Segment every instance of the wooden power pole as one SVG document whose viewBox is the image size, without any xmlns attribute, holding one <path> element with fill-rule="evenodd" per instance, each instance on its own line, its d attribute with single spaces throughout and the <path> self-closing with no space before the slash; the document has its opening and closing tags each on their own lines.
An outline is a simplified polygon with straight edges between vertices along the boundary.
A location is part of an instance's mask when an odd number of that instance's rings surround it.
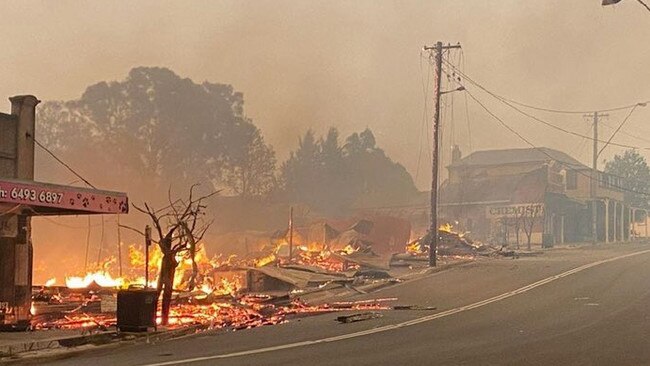
<svg viewBox="0 0 650 366">
<path fill-rule="evenodd" d="M 592 114 L 587 115 L 584 117 L 593 118 L 593 144 L 592 167 L 590 183 L 590 198 L 592 206 L 591 208 L 592 212 L 591 226 L 592 236 L 592 244 L 596 244 L 598 240 L 598 224 L 597 226 L 598 218 L 597 195 L 597 189 L 599 180 L 598 171 L 598 158 L 600 153 L 598 149 L 598 125 L 600 117 L 607 117 L 608 115 L 596 111 Z M 604 220 L 608 220 L 607 216 Z"/>
<path fill-rule="evenodd" d="M 596 193 L 598 178 L 597 162 L 598 158 L 598 112 L 596 111 L 593 115 L 593 146 L 592 169 L 592 174 L 590 188 L 590 197 L 592 201 L 592 244 L 596 244 L 598 239 L 597 228 L 597 206 Z"/>
<path fill-rule="evenodd" d="M 424 50 L 432 51 L 434 56 L 434 114 L 432 130 L 433 137 L 432 166 L 431 204 L 431 221 L 429 231 L 429 267 L 436 267 L 436 253 L 438 238 L 437 207 L 438 195 L 438 181 L 439 139 L 440 109 L 441 84 L 442 74 L 442 56 L 443 50 L 460 48 L 460 44 L 454 45 L 444 45 L 439 41 L 433 46 L 425 46 Z"/>
</svg>

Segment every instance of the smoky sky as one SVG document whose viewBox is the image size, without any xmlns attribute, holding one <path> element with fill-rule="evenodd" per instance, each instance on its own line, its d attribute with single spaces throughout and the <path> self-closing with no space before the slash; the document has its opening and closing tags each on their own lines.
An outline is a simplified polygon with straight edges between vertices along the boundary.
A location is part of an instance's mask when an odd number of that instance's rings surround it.
<svg viewBox="0 0 650 366">
<path fill-rule="evenodd" d="M 43 100 L 77 99 L 88 85 L 104 80 L 123 80 L 132 66 L 165 66 L 197 82 L 206 80 L 231 84 L 245 95 L 246 111 L 283 159 L 296 145 L 299 135 L 311 127 L 319 133 L 334 125 L 345 135 L 369 127 L 375 131 L 379 145 L 417 177 L 418 186 L 424 190 L 430 177 L 428 138 L 431 113 L 424 114 L 425 100 L 431 97 L 429 67 L 421 55 L 421 47 L 439 40 L 463 44 L 465 73 L 503 96 L 532 104 L 563 109 L 585 109 L 604 108 L 650 99 L 650 15 L 635 1 L 625 0 L 615 7 L 602 8 L 599 0 L 511 1 L 198 1 L 176 2 L 152 1 L 1 1 L 4 35 L 0 39 L 2 66 L 0 70 L 0 97 L 31 92 Z M 450 143 L 458 143 L 466 154 L 472 149 L 522 147 L 526 144 L 494 122 L 481 108 L 469 100 L 469 133 L 463 94 L 445 97 L 443 155 L 447 155 Z M 561 149 L 588 163 L 590 153 L 586 142 L 540 125 L 479 94 L 488 107 L 537 145 Z M 638 146 L 650 145 L 629 135 L 645 136 L 650 130 L 645 124 L 650 114 L 641 108 L 635 112 L 615 141 Z M 545 119 L 579 133 L 590 134 L 590 124 L 580 115 L 569 116 L 541 114 Z M 606 123 L 614 128 L 626 113 L 612 113 Z M 608 148 L 602 158 L 607 158 L 621 149 Z M 603 125 L 601 135 L 607 137 L 613 130 Z"/>
</svg>

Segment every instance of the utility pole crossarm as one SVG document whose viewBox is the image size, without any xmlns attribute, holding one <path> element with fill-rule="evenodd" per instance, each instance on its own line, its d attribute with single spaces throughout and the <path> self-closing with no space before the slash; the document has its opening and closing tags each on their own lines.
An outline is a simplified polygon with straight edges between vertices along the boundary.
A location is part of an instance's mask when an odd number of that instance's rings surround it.
<svg viewBox="0 0 650 366">
<path fill-rule="evenodd" d="M 459 44 L 453 45 L 447 44 L 449 45 L 441 45 L 441 48 L 442 50 L 451 49 L 460 49 L 461 47 L 461 45 Z M 426 44 L 423 48 L 423 50 L 427 51 L 431 51 L 431 50 L 435 51 L 437 48 L 437 43 L 436 46 L 426 46 Z M 441 44 L 441 42 L 437 42 L 439 43 Z"/>
</svg>

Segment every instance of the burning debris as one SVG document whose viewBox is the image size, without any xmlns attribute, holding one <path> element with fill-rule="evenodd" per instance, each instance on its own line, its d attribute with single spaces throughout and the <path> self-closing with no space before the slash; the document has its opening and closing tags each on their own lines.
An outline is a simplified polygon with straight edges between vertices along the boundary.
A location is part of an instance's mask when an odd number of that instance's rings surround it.
<svg viewBox="0 0 650 366">
<path fill-rule="evenodd" d="M 177 264 L 173 277 L 173 289 L 169 302 L 168 327 L 199 325 L 210 328 L 240 329 L 282 323 L 294 317 L 327 312 L 356 310 L 365 311 L 392 309 L 422 309 L 416 306 L 390 307 L 386 303 L 397 299 L 383 299 L 350 303 L 308 304 L 306 298 L 322 302 L 331 292 L 352 290 L 358 293 L 366 293 L 365 288 L 381 287 L 397 281 L 389 274 L 391 257 L 378 255 L 373 252 L 373 242 L 368 239 L 373 225 L 371 221 L 363 220 L 340 232 L 326 225 L 322 241 L 309 241 L 298 233 L 288 240 L 287 232 L 281 232 L 272 237 L 268 245 L 245 256 L 208 256 L 204 245 L 197 243 L 192 251 L 186 250 L 176 252 L 174 259 Z M 34 314 L 33 329 L 107 329 L 116 326 L 116 296 L 117 290 L 146 285 L 141 271 L 145 261 L 144 249 L 133 244 L 129 249 L 129 261 L 124 276 L 115 276 L 115 259 L 110 258 L 81 275 L 65 277 L 65 286 L 57 286 L 57 279 L 51 279 L 42 287 L 35 287 L 33 294 Z M 438 248 L 448 253 L 475 254 L 477 249 L 465 235 L 454 233 L 449 225 L 440 229 L 443 244 Z M 149 251 L 149 267 L 152 278 L 159 278 L 164 262 L 164 256 L 160 246 L 152 246 Z M 424 256 L 426 237 L 407 245 L 409 257 Z M 163 323 L 161 308 L 159 305 L 157 323 Z M 148 287 L 157 288 L 158 282 L 149 280 Z"/>
<path fill-rule="evenodd" d="M 351 323 L 378 318 L 382 316 L 381 314 L 374 312 L 363 312 L 365 313 L 360 313 L 349 315 L 345 315 L 337 317 L 336 320 L 337 321 L 341 323 Z"/>
<path fill-rule="evenodd" d="M 384 303 L 395 299 L 380 299 L 367 302 L 344 304 L 327 304 L 315 306 L 309 305 L 297 299 L 290 300 L 286 305 L 275 304 L 273 295 L 246 295 L 212 298 L 176 297 L 172 302 L 168 327 L 172 328 L 190 325 L 201 325 L 207 328 L 216 329 L 222 328 L 236 330 L 283 323 L 293 317 L 348 310 L 385 310 L 391 308 Z M 82 300 L 64 295 L 59 303 L 51 304 L 40 301 L 34 301 L 35 313 L 31 327 L 38 330 L 51 329 L 69 329 L 106 330 L 116 326 L 117 322 L 115 311 L 109 312 L 102 311 L 99 297 L 89 292 Z M 157 315 L 157 324 L 161 323 L 160 308 Z"/>
<path fill-rule="evenodd" d="M 360 303 L 350 305 L 338 304 L 311 306 L 300 300 L 300 296 L 325 288 L 342 287 L 358 282 L 364 272 L 370 269 L 387 269 L 387 263 L 378 264 L 368 259 L 370 255 L 350 248 L 334 252 L 324 245 L 297 246 L 293 258 L 289 259 L 285 243 L 281 243 L 268 253 L 262 253 L 259 258 L 215 257 L 209 258 L 202 244 L 198 247 L 194 261 L 199 271 L 193 287 L 189 286 L 190 275 L 194 268 L 190 259 L 183 255 L 178 255 L 176 259 L 179 264 L 174 277 L 174 290 L 172 295 L 168 326 L 173 327 L 197 324 L 212 328 L 240 329 L 281 323 L 292 317 L 327 312 L 346 310 L 380 310 L 389 308 L 380 302 Z M 57 286 L 55 278 L 47 281 L 46 286 L 35 287 L 33 293 L 34 316 L 32 324 L 34 329 L 107 329 L 116 326 L 115 304 L 117 291 L 121 288 L 144 285 L 144 278 L 131 269 L 126 276 L 112 276 L 113 259 L 109 259 L 83 276 L 70 276 L 65 278 L 65 286 Z M 130 268 L 139 269 L 143 262 L 143 251 L 135 246 L 130 246 Z M 150 253 L 152 274 L 157 276 L 162 260 L 160 250 L 155 246 Z M 162 322 L 159 308 L 158 315 L 158 325 Z M 153 281 L 148 286 L 157 286 Z"/>
<path fill-rule="evenodd" d="M 443 224 L 438 229 L 438 233 L 437 254 L 445 258 L 471 259 L 480 256 L 497 256 L 512 257 L 516 258 L 518 255 L 515 251 L 507 250 L 502 247 L 497 248 L 472 240 L 467 233 L 456 232 L 451 224 Z M 428 261 L 428 243 L 430 239 L 429 232 L 426 235 L 411 242 L 406 245 L 404 253 L 393 256 L 392 266 L 406 265 L 408 261 Z"/>
</svg>

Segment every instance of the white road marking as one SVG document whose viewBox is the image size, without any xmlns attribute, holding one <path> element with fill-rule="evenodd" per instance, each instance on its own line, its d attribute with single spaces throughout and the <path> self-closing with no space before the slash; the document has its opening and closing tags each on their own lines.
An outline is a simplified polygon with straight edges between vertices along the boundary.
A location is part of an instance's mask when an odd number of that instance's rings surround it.
<svg viewBox="0 0 650 366">
<path fill-rule="evenodd" d="M 183 359 L 172 361 L 142 365 L 143 366 L 165 366 L 192 363 L 210 360 L 230 358 L 276 351 L 344 340 L 373 334 L 415 325 L 474 309 L 512 297 L 516 295 L 524 293 L 536 288 L 596 266 L 615 261 L 643 254 L 650 252 L 650 250 L 644 250 L 583 265 L 567 271 L 538 281 L 509 292 L 504 293 L 490 298 L 467 305 L 451 309 L 427 316 L 395 324 L 383 326 L 362 331 L 314 340 L 305 341 L 275 346 L 217 355 Z"/>
</svg>

